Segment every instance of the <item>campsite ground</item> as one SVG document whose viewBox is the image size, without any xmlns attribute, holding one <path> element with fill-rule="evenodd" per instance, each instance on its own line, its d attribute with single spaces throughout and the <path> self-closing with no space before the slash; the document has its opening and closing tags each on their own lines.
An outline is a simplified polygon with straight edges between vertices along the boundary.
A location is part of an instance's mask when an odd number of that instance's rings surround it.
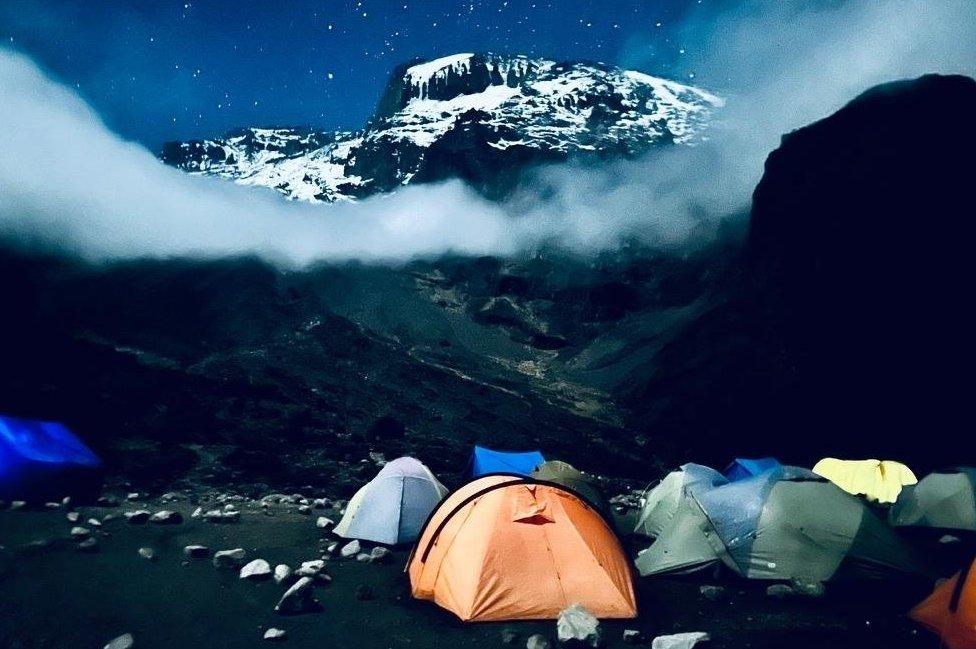
<svg viewBox="0 0 976 649">
<path fill-rule="evenodd" d="M 185 561 L 182 548 L 191 544 L 207 545 L 211 551 L 242 547 L 249 557 L 293 565 L 318 557 L 323 538 L 334 539 L 314 525 L 320 514 L 337 520 L 337 512 L 322 509 L 303 516 L 294 505 L 272 505 L 270 516 L 255 504 L 244 504 L 240 523 L 216 524 L 189 517 L 194 504 L 147 502 L 107 508 L 79 508 L 81 526 L 90 517 L 118 516 L 96 531 L 98 552 L 80 553 L 68 536 L 72 526 L 63 510 L 0 511 L 0 648 L 99 648 L 116 636 L 132 632 L 137 649 L 205 647 L 211 649 L 266 646 L 263 631 L 271 626 L 287 630 L 284 647 L 502 647 L 502 630 L 515 630 L 519 635 L 513 646 L 524 647 L 527 636 L 538 632 L 555 639 L 555 622 L 464 624 L 431 603 L 411 600 L 403 570 L 408 550 L 397 550 L 386 564 L 370 564 L 334 558 L 327 565 L 333 582 L 316 588 L 322 611 L 293 616 L 279 616 L 272 611 L 284 588 L 272 580 L 256 583 L 239 580 L 236 569 L 218 570 L 209 559 Z M 699 585 L 719 582 L 700 576 L 694 579 L 640 579 L 640 619 L 602 622 L 606 647 L 623 646 L 623 629 L 639 629 L 647 637 L 684 631 L 709 631 L 712 648 L 893 647 L 936 647 L 938 642 L 909 622 L 903 613 L 925 593 L 925 587 L 885 584 L 831 585 L 822 599 L 774 600 L 764 594 L 765 585 L 725 579 L 729 598 L 714 603 L 699 596 Z M 176 525 L 128 524 L 120 514 L 143 506 L 153 512 L 163 508 L 181 511 L 185 521 Z M 140 547 L 153 547 L 158 557 L 150 562 L 137 554 Z M 372 599 L 356 598 L 362 586 L 372 587 Z M 30 545 L 39 539 L 49 542 L 44 548 Z"/>
</svg>

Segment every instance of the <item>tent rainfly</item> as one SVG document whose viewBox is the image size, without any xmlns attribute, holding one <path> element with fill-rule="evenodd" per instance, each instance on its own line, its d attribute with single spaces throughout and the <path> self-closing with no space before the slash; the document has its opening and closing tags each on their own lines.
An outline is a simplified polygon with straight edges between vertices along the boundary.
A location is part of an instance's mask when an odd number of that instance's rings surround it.
<svg viewBox="0 0 976 649">
<path fill-rule="evenodd" d="M 60 423 L 17 418 L 0 415 L 0 498 L 38 499 L 92 492 L 100 486 L 102 463 L 95 453 L 90 449 L 65 426 Z"/>
<path fill-rule="evenodd" d="M 950 649 L 973 649 L 976 645 L 976 561 L 950 579 L 936 586 L 935 591 L 909 613 L 909 617 L 940 637 L 940 646 Z"/>
<path fill-rule="evenodd" d="M 673 471 L 646 492 L 642 498 L 642 504 L 634 530 L 635 533 L 651 537 L 656 537 L 669 527 L 680 508 L 682 500 L 689 495 L 699 495 L 715 487 L 727 484 L 728 480 L 719 472 L 709 467 L 699 464 L 689 463 L 681 466 L 678 471 Z"/>
<path fill-rule="evenodd" d="M 472 453 L 470 465 L 470 474 L 472 478 L 494 473 L 512 473 L 520 475 L 528 475 L 540 465 L 544 463 L 545 459 L 540 451 L 513 452 L 498 451 L 479 446 L 475 446 Z"/>
<path fill-rule="evenodd" d="M 414 598 L 431 600 L 464 620 L 554 619 L 569 606 L 579 603 L 598 618 L 632 618 L 637 612 L 632 566 L 609 524 L 582 497 L 560 485 L 512 475 L 489 475 L 472 481 L 447 497 L 436 509 L 421 534 L 407 567 Z"/>
<path fill-rule="evenodd" d="M 917 484 L 917 479 L 912 471 L 905 465 L 898 462 L 887 460 L 881 461 L 873 459 L 863 460 L 844 460 L 833 458 L 824 458 L 814 466 L 813 472 L 826 478 L 850 494 L 863 496 L 870 501 L 888 504 L 895 502 L 903 486 Z"/>
<path fill-rule="evenodd" d="M 531 473 L 530 477 L 543 481 L 553 482 L 568 488 L 586 500 L 588 504 L 595 508 L 608 520 L 613 520 L 612 509 L 594 480 L 581 472 L 571 465 L 562 461 L 555 460 L 542 463 Z"/>
<path fill-rule="evenodd" d="M 769 470 L 776 469 L 782 466 L 780 462 L 776 459 L 771 457 L 753 458 L 736 458 L 724 469 L 723 474 L 730 482 L 747 479 Z"/>
<path fill-rule="evenodd" d="M 339 536 L 366 540 L 392 545 L 415 541 L 427 517 L 447 493 L 446 489 L 423 463 L 411 457 L 402 457 L 387 463 L 371 481 L 358 490 L 349 502 L 343 516 L 334 531 Z"/>
<path fill-rule="evenodd" d="M 926 476 L 914 486 L 907 486 L 901 491 L 896 502 L 889 511 L 889 522 L 897 527 L 909 526 L 976 531 L 976 467 L 960 467 L 950 471 L 933 473 Z"/>
<path fill-rule="evenodd" d="M 717 487 L 698 495 L 689 495 L 683 499 L 673 522 L 650 547 L 639 554 L 636 563 L 642 576 L 694 571 L 721 562 L 745 578 L 786 580 L 798 578 L 825 582 L 839 574 L 870 577 L 893 575 L 928 575 L 928 568 L 885 522 L 878 518 L 863 500 L 846 493 L 828 481 L 804 469 L 784 466 L 748 479 Z"/>
</svg>

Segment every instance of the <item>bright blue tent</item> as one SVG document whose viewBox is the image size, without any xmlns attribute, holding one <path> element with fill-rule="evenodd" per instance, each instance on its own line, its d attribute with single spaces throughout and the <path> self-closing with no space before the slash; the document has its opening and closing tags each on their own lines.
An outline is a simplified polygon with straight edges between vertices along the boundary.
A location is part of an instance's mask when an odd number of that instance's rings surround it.
<svg viewBox="0 0 976 649">
<path fill-rule="evenodd" d="M 529 475 L 535 468 L 546 461 L 540 451 L 518 452 L 508 452 L 498 451 L 475 445 L 471 459 L 471 477 L 477 477 L 492 473 L 513 473 L 523 475 Z"/>
<path fill-rule="evenodd" d="M 723 474 L 730 482 L 734 482 L 752 477 L 773 469 L 781 468 L 782 464 L 776 459 L 771 457 L 765 457 L 756 459 L 742 458 L 736 458 L 724 469 Z"/>
<path fill-rule="evenodd" d="M 61 423 L 21 419 L 0 415 L 0 497 L 12 498 L 56 497 L 71 494 L 82 481 L 91 487 L 91 478 L 100 473 L 102 462 L 96 455 Z"/>
</svg>

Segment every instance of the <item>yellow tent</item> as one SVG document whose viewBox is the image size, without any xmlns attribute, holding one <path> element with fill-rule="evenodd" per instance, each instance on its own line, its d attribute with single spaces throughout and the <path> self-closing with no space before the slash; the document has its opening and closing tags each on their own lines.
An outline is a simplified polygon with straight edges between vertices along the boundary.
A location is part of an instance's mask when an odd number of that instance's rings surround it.
<svg viewBox="0 0 976 649">
<path fill-rule="evenodd" d="M 873 459 L 863 460 L 843 460 L 832 458 L 824 458 L 814 466 L 813 472 L 826 478 L 844 490 L 852 494 L 865 496 L 868 500 L 884 503 L 894 503 L 901 491 L 903 486 L 916 484 L 918 480 L 912 471 L 904 464 L 888 460 L 881 461 Z"/>
</svg>

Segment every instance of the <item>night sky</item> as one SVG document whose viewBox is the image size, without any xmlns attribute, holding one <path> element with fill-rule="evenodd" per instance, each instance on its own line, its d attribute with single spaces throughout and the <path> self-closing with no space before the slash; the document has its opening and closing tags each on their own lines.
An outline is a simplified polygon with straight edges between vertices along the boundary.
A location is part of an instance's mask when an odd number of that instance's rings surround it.
<svg viewBox="0 0 976 649">
<path fill-rule="evenodd" d="M 91 102 L 111 129 L 156 151 L 164 140 L 217 136 L 231 128 L 246 125 L 311 125 L 324 128 L 359 128 L 371 113 L 392 68 L 416 57 L 431 58 L 464 51 L 485 51 L 604 61 L 693 83 L 695 71 L 687 54 L 695 44 L 680 42 L 678 25 L 687 13 L 712 0 L 365 0 L 1 0 L 0 5 L 0 38 L 3 45 L 26 53 Z"/>
</svg>

